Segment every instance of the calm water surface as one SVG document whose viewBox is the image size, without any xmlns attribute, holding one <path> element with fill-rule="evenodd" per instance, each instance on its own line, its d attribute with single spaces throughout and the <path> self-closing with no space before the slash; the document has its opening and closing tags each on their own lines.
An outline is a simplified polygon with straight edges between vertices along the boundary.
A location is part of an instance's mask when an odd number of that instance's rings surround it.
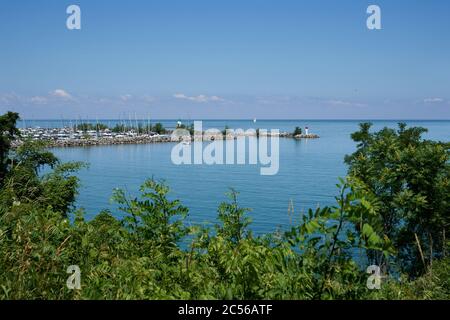
<svg viewBox="0 0 450 320">
<path fill-rule="evenodd" d="M 226 199 L 225 193 L 232 187 L 240 193 L 239 199 L 241 205 L 252 209 L 253 230 L 257 233 L 271 232 L 280 227 L 286 227 L 292 222 L 288 214 L 288 206 L 292 199 L 297 216 L 309 208 L 333 204 L 337 191 L 336 184 L 339 178 L 345 176 L 347 168 L 343 161 L 344 156 L 354 151 L 355 145 L 349 135 L 358 129 L 358 121 L 256 121 L 236 121 L 217 120 L 204 122 L 204 128 L 215 128 L 222 129 L 227 125 L 232 128 L 255 128 L 278 129 L 291 132 L 295 126 L 309 126 L 312 133 L 320 135 L 321 139 L 296 141 L 292 139 L 280 139 L 280 169 L 276 176 L 260 176 L 260 165 L 183 165 L 179 166 L 172 164 L 170 156 L 173 144 L 123 145 L 54 149 L 55 154 L 64 161 L 82 161 L 90 163 L 90 167 L 79 172 L 82 185 L 76 206 L 85 208 L 88 217 L 94 217 L 101 209 L 111 209 L 115 214 L 121 215 L 109 201 L 113 189 L 117 187 L 125 189 L 132 195 L 137 195 L 139 186 L 146 178 L 153 177 L 166 180 L 172 189 L 171 197 L 180 199 L 190 210 L 189 221 L 193 223 L 207 223 L 215 220 L 218 204 Z M 450 121 L 405 121 L 412 126 L 422 126 L 430 129 L 425 138 L 450 141 Z M 397 121 L 373 121 L 375 130 L 386 126 L 395 128 Z M 62 125 L 62 121 L 34 121 L 33 125 L 50 126 Z M 175 120 L 164 120 L 165 127 L 174 126 Z"/>
</svg>

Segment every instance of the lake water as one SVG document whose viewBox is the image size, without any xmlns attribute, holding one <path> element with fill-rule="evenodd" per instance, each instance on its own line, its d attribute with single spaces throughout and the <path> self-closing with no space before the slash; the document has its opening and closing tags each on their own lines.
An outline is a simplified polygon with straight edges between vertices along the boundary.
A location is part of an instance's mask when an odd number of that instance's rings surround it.
<svg viewBox="0 0 450 320">
<path fill-rule="evenodd" d="M 232 187 L 240 192 L 239 201 L 241 206 L 251 208 L 252 228 L 257 234 L 275 231 L 279 227 L 285 227 L 296 220 L 288 215 L 289 202 L 293 202 L 296 217 L 308 209 L 333 204 L 334 198 L 338 191 L 336 185 L 338 178 L 345 176 L 347 168 L 343 161 L 345 155 L 354 151 L 355 145 L 349 135 L 358 129 L 358 121 L 303 121 L 299 120 L 271 121 L 257 121 L 215 120 L 203 122 L 203 127 L 223 129 L 227 125 L 231 128 L 252 128 L 279 129 L 283 131 L 292 131 L 297 126 L 303 127 L 309 126 L 310 132 L 320 135 L 320 139 L 304 140 L 280 139 L 280 166 L 278 174 L 273 176 L 261 176 L 259 165 L 173 165 L 170 158 L 173 143 L 137 145 L 117 145 L 58 149 L 54 149 L 55 154 L 64 161 L 83 161 L 89 163 L 90 167 L 79 172 L 81 187 L 76 206 L 85 208 L 88 217 L 92 217 L 103 209 L 111 209 L 116 215 L 120 214 L 109 201 L 113 189 L 117 187 L 125 189 L 132 195 L 137 195 L 139 186 L 147 178 L 164 179 L 172 189 L 170 197 L 180 199 L 190 210 L 188 222 L 197 223 L 210 223 L 215 221 L 219 204 L 226 199 L 225 193 Z M 445 141 L 449 141 L 450 121 L 405 121 L 411 126 L 422 126 L 430 129 L 425 138 Z M 398 121 L 373 121 L 375 131 L 385 126 L 395 128 Z M 32 125 L 49 126 L 62 125 L 62 121 L 33 121 Z M 165 127 L 174 127 L 176 120 L 164 120 Z M 107 125 L 109 121 L 100 121 Z"/>
</svg>

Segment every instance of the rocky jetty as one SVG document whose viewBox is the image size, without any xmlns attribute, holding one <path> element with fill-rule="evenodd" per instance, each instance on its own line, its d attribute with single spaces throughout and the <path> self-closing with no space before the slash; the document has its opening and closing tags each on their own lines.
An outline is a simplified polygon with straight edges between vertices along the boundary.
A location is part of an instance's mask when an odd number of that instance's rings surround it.
<svg viewBox="0 0 450 320">
<path fill-rule="evenodd" d="M 44 139 L 40 139 L 41 141 L 45 141 L 49 147 L 82 147 L 95 146 L 110 145 L 133 144 L 141 144 L 156 143 L 171 142 L 171 137 L 168 135 L 157 135 L 153 136 L 143 135 L 138 136 L 130 137 L 116 137 L 112 138 L 110 137 L 74 139 L 64 139 L 54 140 Z M 13 147 L 17 147 L 24 142 L 20 140 L 15 140 L 13 143 Z"/>
<path fill-rule="evenodd" d="M 321 138 L 318 135 L 314 134 L 300 134 L 293 136 L 293 138 L 298 139 L 314 139 Z"/>
<path fill-rule="evenodd" d="M 108 131 L 99 133 L 93 132 L 89 134 L 81 134 L 75 135 L 66 129 L 48 129 L 44 130 L 40 129 L 24 131 L 22 137 L 40 141 L 45 141 L 49 147 L 83 147 L 109 145 L 136 144 L 162 143 L 167 142 L 195 141 L 200 140 L 207 141 L 237 139 L 239 137 L 273 137 L 303 139 L 316 139 L 320 136 L 313 134 L 302 134 L 294 135 L 293 133 L 283 132 L 276 133 L 271 131 L 257 130 L 237 131 L 232 134 L 228 133 L 224 135 L 220 132 L 213 133 L 209 132 L 197 132 L 193 135 L 182 136 L 172 135 L 170 130 L 165 134 L 137 134 L 133 132 L 129 132 L 125 134 L 112 134 Z M 24 142 L 19 138 L 13 142 L 13 147 L 17 147 Z"/>
</svg>

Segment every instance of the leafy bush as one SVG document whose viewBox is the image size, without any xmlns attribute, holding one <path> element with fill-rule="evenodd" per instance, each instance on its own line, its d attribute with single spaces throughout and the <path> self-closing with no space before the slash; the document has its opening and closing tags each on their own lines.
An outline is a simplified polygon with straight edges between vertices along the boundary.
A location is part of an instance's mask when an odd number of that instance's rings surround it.
<svg viewBox="0 0 450 320">
<path fill-rule="evenodd" d="M 399 266 L 400 272 L 405 272 L 411 276 L 417 276 L 423 274 L 433 259 L 442 258 L 446 249 L 445 234 L 449 234 L 450 190 L 450 144 L 425 140 L 420 136 L 428 130 L 418 127 L 407 128 L 405 124 L 400 123 L 398 131 L 386 128 L 374 133 L 370 132 L 371 123 L 360 124 L 361 130 L 352 134 L 353 140 L 358 143 L 358 150 L 351 155 L 346 157 L 346 161 L 349 165 L 349 175 L 358 179 L 365 188 L 374 195 L 380 205 L 372 220 L 372 225 L 378 233 L 385 236 L 395 243 L 398 252 L 397 259 L 391 264 Z M 383 263 L 375 257 L 371 257 L 376 264 Z"/>
</svg>

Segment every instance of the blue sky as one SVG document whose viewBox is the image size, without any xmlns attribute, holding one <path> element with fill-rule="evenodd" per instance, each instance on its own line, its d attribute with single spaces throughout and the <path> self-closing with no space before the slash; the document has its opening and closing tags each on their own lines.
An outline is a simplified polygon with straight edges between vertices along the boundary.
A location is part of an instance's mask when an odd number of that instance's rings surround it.
<svg viewBox="0 0 450 320">
<path fill-rule="evenodd" d="M 301 1 L 297 0 L 211 0 L 107 1 L 1 0 L 0 8 L 0 113 L 9 110 L 18 111 L 26 118 L 58 118 L 65 117 L 117 118 L 125 114 L 158 118 L 196 118 L 367 119 L 450 119 L 450 1 L 398 0 L 394 1 L 330 0 Z M 66 29 L 66 8 L 73 3 L 79 5 L 82 13 L 82 30 Z M 367 7 L 371 4 L 380 5 L 382 15 L 382 31 L 366 29 Z"/>
</svg>

